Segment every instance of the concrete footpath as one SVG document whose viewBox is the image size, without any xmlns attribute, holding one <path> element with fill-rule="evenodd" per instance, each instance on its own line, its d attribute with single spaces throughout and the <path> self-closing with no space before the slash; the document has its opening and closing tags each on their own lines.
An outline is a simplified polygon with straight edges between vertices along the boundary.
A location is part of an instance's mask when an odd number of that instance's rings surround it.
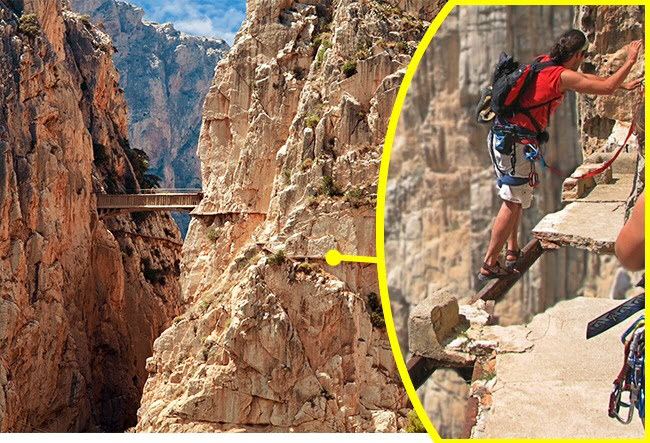
<svg viewBox="0 0 650 443">
<path fill-rule="evenodd" d="M 587 341 L 585 337 L 587 322 L 619 304 L 621 300 L 598 299 L 582 297 L 560 303 L 534 318 L 528 326 L 498 327 L 486 327 L 486 338 L 503 342 L 496 360 L 496 377 L 492 384 L 492 406 L 482 413 L 474 430 L 474 438 L 644 438 L 644 430 L 636 411 L 632 424 L 624 425 L 609 417 L 607 411 L 612 382 L 618 374 L 623 364 L 623 346 L 620 340 L 622 333 L 641 313 L 636 314 L 621 324 Z M 526 352 L 509 352 L 509 350 L 528 348 Z M 532 343 L 533 347 L 521 346 L 527 342 Z"/>
</svg>

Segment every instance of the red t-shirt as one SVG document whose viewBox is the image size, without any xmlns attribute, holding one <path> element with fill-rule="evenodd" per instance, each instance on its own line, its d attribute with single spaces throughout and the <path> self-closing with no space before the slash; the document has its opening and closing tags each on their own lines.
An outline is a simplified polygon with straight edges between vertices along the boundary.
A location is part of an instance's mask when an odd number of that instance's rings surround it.
<svg viewBox="0 0 650 443">
<path fill-rule="evenodd" d="M 544 103 L 557 97 L 558 98 L 547 105 L 538 107 L 530 110 L 530 113 L 536 120 L 543 130 L 547 127 L 550 114 L 552 114 L 562 101 L 563 95 L 560 91 L 560 75 L 566 68 L 562 66 L 552 66 L 544 69 L 539 72 L 534 82 L 523 92 L 519 102 L 522 107 L 526 108 Z M 537 132 L 537 128 L 524 113 L 520 113 L 511 118 L 505 120 L 510 123 Z M 550 61 L 550 55 L 543 55 L 542 62 Z"/>
</svg>

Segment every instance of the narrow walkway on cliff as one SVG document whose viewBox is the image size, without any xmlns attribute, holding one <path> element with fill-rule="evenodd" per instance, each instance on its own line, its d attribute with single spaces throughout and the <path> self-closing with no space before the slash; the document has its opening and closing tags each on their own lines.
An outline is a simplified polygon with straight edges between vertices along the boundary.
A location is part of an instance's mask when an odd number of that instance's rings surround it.
<svg viewBox="0 0 650 443">
<path fill-rule="evenodd" d="M 558 212 L 546 215 L 532 231 L 533 238 L 523 249 L 517 267 L 520 272 L 519 278 L 510 280 L 492 280 L 470 299 L 470 304 L 474 304 L 480 300 L 487 302 L 487 310 L 491 313 L 494 308 L 494 303 L 502 299 L 517 282 L 544 253 L 567 246 L 607 255 L 613 254 L 616 237 L 623 226 L 626 200 L 632 188 L 635 164 L 635 154 L 622 154 L 616 163 L 596 177 L 581 178 L 584 174 L 601 166 L 612 156 L 611 152 L 598 157 L 600 163 L 586 164 L 579 167 L 564 183 L 562 201 L 568 205 Z M 465 368 L 462 364 L 436 360 L 419 355 L 414 355 L 407 364 L 412 381 L 416 389 L 422 385 L 437 368 Z"/>
<path fill-rule="evenodd" d="M 200 203 L 203 198 L 203 193 L 202 189 L 157 189 L 153 190 L 142 191 L 136 194 L 96 194 L 97 200 L 97 208 L 100 219 L 132 212 L 157 211 L 167 211 L 190 212 L 194 210 Z"/>
<path fill-rule="evenodd" d="M 608 395 L 612 388 L 612 381 L 620 369 L 622 357 L 621 333 L 637 315 L 597 339 L 587 342 L 584 338 L 587 322 L 617 305 L 622 301 L 580 297 L 560 303 L 537 316 L 529 325 L 506 328 L 493 325 L 494 306 L 515 284 L 516 280 L 493 280 L 471 298 L 468 305 L 459 306 L 453 294 L 435 293 L 416 306 L 409 318 L 409 349 L 412 355 L 406 366 L 416 390 L 438 369 L 453 368 L 471 385 L 462 438 L 551 437 L 555 438 L 634 437 L 643 435 L 643 428 L 637 416 L 632 426 L 624 426 L 607 416 Z M 587 172 L 597 169 L 611 157 L 610 153 L 598 155 L 598 163 L 584 163 L 564 183 L 562 200 L 567 204 L 562 210 L 544 217 L 532 231 L 533 238 L 523 249 L 517 268 L 523 276 L 543 254 L 564 247 L 582 248 L 601 255 L 613 255 L 616 238 L 623 225 L 626 201 L 634 182 L 635 155 L 626 154 L 596 178 L 582 178 Z"/>
</svg>

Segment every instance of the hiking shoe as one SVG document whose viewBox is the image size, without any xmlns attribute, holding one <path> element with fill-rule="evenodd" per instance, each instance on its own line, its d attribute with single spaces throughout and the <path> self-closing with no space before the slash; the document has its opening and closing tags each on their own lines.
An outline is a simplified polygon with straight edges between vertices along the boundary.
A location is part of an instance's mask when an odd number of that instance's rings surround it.
<svg viewBox="0 0 650 443">
<path fill-rule="evenodd" d="M 506 269 L 511 270 L 513 270 L 521 256 L 521 249 L 517 250 L 507 250 L 506 253 L 505 265 Z M 514 257 L 514 260 L 509 260 L 508 257 Z"/>
<path fill-rule="evenodd" d="M 484 262 L 481 270 L 487 271 L 486 275 L 483 272 L 479 271 L 478 276 L 479 281 L 485 281 L 493 279 L 502 279 L 509 280 L 518 278 L 520 275 L 519 271 L 512 269 L 508 269 L 500 265 L 500 264 L 497 260 L 496 264 L 491 266 Z"/>
</svg>

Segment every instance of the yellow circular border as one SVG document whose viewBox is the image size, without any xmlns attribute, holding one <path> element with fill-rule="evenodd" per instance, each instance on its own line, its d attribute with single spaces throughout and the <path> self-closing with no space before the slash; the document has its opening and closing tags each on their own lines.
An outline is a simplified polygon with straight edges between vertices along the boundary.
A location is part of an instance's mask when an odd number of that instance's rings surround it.
<svg viewBox="0 0 650 443">
<path fill-rule="evenodd" d="M 601 0 L 591 1 L 542 1 L 538 2 L 523 0 L 497 1 L 492 0 L 482 1 L 449 0 L 436 16 L 419 45 L 407 69 L 395 102 L 390 119 L 385 140 L 379 178 L 376 220 L 376 232 L 377 266 L 379 282 L 379 287 L 388 336 L 399 373 L 409 398 L 418 416 L 432 439 L 437 442 L 442 440 L 431 422 L 418 397 L 411 380 L 402 354 L 400 349 L 391 311 L 387 280 L 385 251 L 384 244 L 384 218 L 387 182 L 391 152 L 401 111 L 409 88 L 420 61 L 438 29 L 454 7 L 459 6 L 472 6 L 561 5 L 570 6 L 585 5 L 646 5 L 647 1 L 625 1 L 615 0 L 605 1 Z M 646 112 L 650 105 L 650 101 L 646 101 Z M 650 63 L 646 57 L 646 71 Z M 647 19 L 649 13 L 647 8 L 644 12 Z M 647 244 L 646 255 L 650 251 Z M 646 42 L 648 31 L 646 27 Z M 571 439 L 566 441 L 579 441 Z"/>
<path fill-rule="evenodd" d="M 411 403 L 430 436 L 436 441 L 441 438 L 433 426 L 417 396 L 400 349 L 391 311 L 387 284 L 384 239 L 384 217 L 387 181 L 391 152 L 399 119 L 406 95 L 414 75 L 425 51 L 442 23 L 450 12 L 455 7 L 456 2 L 450 0 L 437 15 L 419 45 L 407 69 L 393 108 L 385 140 L 379 177 L 376 222 L 376 241 L 378 261 L 377 265 L 382 306 L 386 322 L 387 331 L 392 350 L 400 376 L 404 385 Z"/>
</svg>

